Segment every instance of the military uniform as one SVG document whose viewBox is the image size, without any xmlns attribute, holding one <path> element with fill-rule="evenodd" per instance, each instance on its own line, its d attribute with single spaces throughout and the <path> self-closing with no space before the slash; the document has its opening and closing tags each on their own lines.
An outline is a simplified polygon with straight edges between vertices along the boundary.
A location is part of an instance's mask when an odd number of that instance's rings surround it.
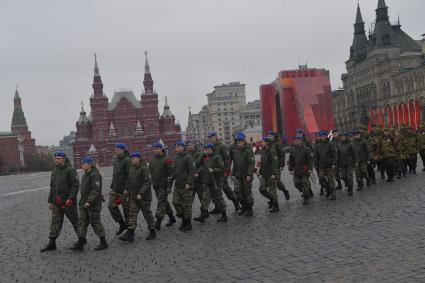
<svg viewBox="0 0 425 283">
<path fill-rule="evenodd" d="M 120 224 L 120 230 L 127 227 L 128 214 L 129 206 L 128 199 L 123 195 L 124 191 L 128 190 L 128 175 L 130 170 L 131 164 L 129 154 L 126 150 L 123 156 L 117 156 L 113 164 L 113 173 L 108 207 L 112 217 L 115 221 Z M 121 202 L 124 218 L 119 209 L 119 204 Z M 117 200 L 117 199 L 121 199 L 121 201 Z"/>
<path fill-rule="evenodd" d="M 283 146 L 279 140 L 273 142 L 272 146 L 277 154 L 278 157 L 280 170 L 279 171 L 278 176 L 276 176 L 276 184 L 278 189 L 284 193 L 286 199 L 289 200 L 290 196 L 289 192 L 285 187 L 281 179 L 281 173 L 283 170 L 285 166 L 286 161 L 285 160 L 285 153 L 283 147 Z"/>
<path fill-rule="evenodd" d="M 299 146 L 297 145 L 292 146 L 288 162 L 288 171 L 293 172 L 294 180 L 294 186 L 302 193 L 304 200 L 304 204 L 308 204 L 308 200 L 310 195 L 310 187 L 309 172 L 311 172 L 313 168 L 312 155 L 311 150 L 303 142 Z"/>
<path fill-rule="evenodd" d="M 409 169 L 409 173 L 416 175 L 417 159 L 417 151 L 418 153 L 417 146 L 417 139 L 415 134 L 409 127 L 406 132 L 406 134 L 405 139 L 407 144 L 407 148 L 406 152 L 408 165 Z"/>
<path fill-rule="evenodd" d="M 358 186 L 358 190 L 362 190 L 363 186 L 364 186 L 363 179 L 367 180 L 366 181 L 367 186 L 371 185 L 370 184 L 369 176 L 367 168 L 368 163 L 371 159 L 369 151 L 369 146 L 367 142 L 364 138 L 360 137 L 358 138 L 354 138 L 353 142 L 355 153 L 356 160 L 355 161 L 355 171 L 356 181 Z"/>
<path fill-rule="evenodd" d="M 380 152 L 382 157 L 383 163 L 383 167 L 385 170 L 387 174 L 388 178 L 387 182 L 392 182 L 394 181 L 394 177 L 396 161 L 395 159 L 396 157 L 396 151 L 392 137 L 388 134 L 384 134 L 381 141 L 380 148 Z"/>
<path fill-rule="evenodd" d="M 327 140 L 316 143 L 314 155 L 315 157 L 315 166 L 318 171 L 319 178 L 320 182 L 325 188 L 327 192 L 327 197 L 331 196 L 332 199 L 336 199 L 335 185 L 334 180 L 334 174 L 336 166 L 337 158 L 337 154 L 336 149 L 333 144 L 328 141 L 330 140 Z"/>
<path fill-rule="evenodd" d="M 203 184 L 201 178 L 199 178 L 199 174 L 196 176 L 195 177 L 194 182 L 193 199 L 197 194 L 199 202 L 202 203 L 203 188 Z M 191 155 L 196 165 L 196 171 L 200 164 L 202 161 L 203 155 L 202 151 L 195 147 L 194 150 L 190 151 L 188 151 Z"/>
<path fill-rule="evenodd" d="M 279 210 L 278 202 L 278 198 L 276 184 L 277 178 L 279 175 L 279 162 L 277 154 L 275 150 L 269 145 L 261 150 L 261 160 L 259 174 L 261 176 L 260 181 L 260 186 L 259 190 L 262 195 L 269 199 L 272 205 L 272 211 L 274 212 Z M 271 179 L 274 175 L 275 179 Z"/>
<path fill-rule="evenodd" d="M 421 124 L 417 132 L 417 145 L 420 156 L 422 160 L 423 166 L 423 171 L 425 171 L 425 125 L 423 124 Z"/>
<path fill-rule="evenodd" d="M 341 190 L 342 189 L 342 185 L 341 180 L 343 179 L 340 172 L 339 167 L 338 165 L 335 169 L 335 179 L 337 183 L 338 184 L 336 188 L 337 190 Z M 336 138 L 331 138 L 333 139 L 329 142 L 333 143 L 335 148 L 339 148 L 338 147 L 341 142 L 339 136 Z"/>
<path fill-rule="evenodd" d="M 170 204 L 168 200 L 168 194 L 167 190 L 169 186 L 167 178 L 172 175 L 173 165 L 173 161 L 170 159 L 168 159 L 165 153 L 162 153 L 157 155 L 153 158 L 149 164 L 149 166 L 153 188 L 157 199 L 157 206 L 155 216 L 157 220 L 157 228 L 160 229 L 160 224 L 166 214 L 171 220 L 175 219 L 174 218 L 173 212 Z M 172 221 L 170 221 L 168 226 L 170 226 Z"/>
<path fill-rule="evenodd" d="M 396 150 L 396 155 L 395 159 L 396 161 L 395 170 L 397 174 L 397 178 L 400 179 L 403 175 L 405 178 L 407 171 L 407 143 L 405 139 L 400 135 L 399 136 L 395 135 L 394 140 L 394 146 Z"/>
<path fill-rule="evenodd" d="M 97 168 L 93 167 L 87 172 L 82 176 L 80 189 L 81 195 L 79 202 L 79 207 L 80 217 L 78 234 L 79 238 L 86 238 L 87 229 L 90 224 L 94 232 L 99 238 L 105 237 L 105 230 L 101 220 L 100 214 L 102 206 L 103 199 L 102 194 L 102 178 Z M 84 206 L 87 202 L 90 206 L 86 208 Z"/>
<path fill-rule="evenodd" d="M 347 140 L 341 141 L 337 144 L 337 165 L 339 169 L 339 173 L 341 174 L 341 179 L 344 181 L 345 185 L 348 189 L 348 194 L 351 195 L 353 194 L 353 178 L 354 168 L 358 163 L 355 147 L 352 142 L 349 141 L 347 136 Z"/>
<path fill-rule="evenodd" d="M 50 188 L 48 199 L 48 203 L 53 204 L 52 213 L 52 219 L 49 237 L 55 239 L 59 236 L 63 225 L 64 215 L 68 218 L 72 225 L 77 235 L 78 235 L 78 223 L 79 221 L 77 207 L 76 208 L 77 200 L 77 196 L 79 189 L 79 179 L 76 170 L 71 165 L 71 164 L 67 158 L 63 166 L 56 166 L 51 175 Z M 68 199 L 72 199 L 72 204 L 67 206 L 65 203 Z"/>
<path fill-rule="evenodd" d="M 381 168 L 383 167 L 382 164 L 382 158 L 379 147 L 380 147 L 381 141 L 381 135 L 380 131 L 375 129 L 376 130 L 373 130 L 370 136 L 368 141 L 369 151 L 371 155 L 371 161 L 368 167 L 368 172 L 369 180 L 370 178 L 372 184 L 376 184 L 376 178 L 374 169 L 376 165 L 378 170 L 382 171 Z"/>
<path fill-rule="evenodd" d="M 173 171 L 171 177 L 172 181 L 175 181 L 175 188 L 173 194 L 173 200 L 172 202 L 177 214 L 177 217 L 182 218 L 183 222 L 181 227 L 189 225 L 191 226 L 190 222 L 192 217 L 192 203 L 194 182 L 195 168 L 195 163 L 191 155 L 186 151 L 182 152 L 177 154 L 174 162 Z M 186 185 L 190 185 L 190 189 L 186 189 Z"/>
<path fill-rule="evenodd" d="M 239 202 L 242 204 L 242 211 L 247 211 L 252 210 L 252 208 L 254 201 L 252 194 L 252 187 L 253 173 L 255 165 L 255 158 L 250 145 L 246 144 L 242 149 L 238 148 L 233 151 L 232 158 L 233 164 L 232 177 L 234 181 L 234 190 Z M 247 180 L 248 175 L 251 179 L 251 181 Z"/>
</svg>

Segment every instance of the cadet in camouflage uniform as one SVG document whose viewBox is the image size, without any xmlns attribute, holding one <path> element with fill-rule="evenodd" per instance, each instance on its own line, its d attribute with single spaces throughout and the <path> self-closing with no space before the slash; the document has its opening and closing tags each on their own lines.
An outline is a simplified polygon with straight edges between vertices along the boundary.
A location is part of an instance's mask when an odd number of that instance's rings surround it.
<svg viewBox="0 0 425 283">
<path fill-rule="evenodd" d="M 127 197 L 123 195 L 124 191 L 128 190 L 128 176 L 130 169 L 131 165 L 130 154 L 126 151 L 124 143 L 117 143 L 115 146 L 115 150 L 116 158 L 113 164 L 113 173 L 108 206 L 110 213 L 115 222 L 117 222 L 120 226 L 118 231 L 115 235 L 119 235 L 122 233 L 128 228 L 127 224 L 128 218 L 128 212 L 129 206 Z M 124 218 L 119 209 L 119 205 L 122 205 L 122 207 Z"/>
<path fill-rule="evenodd" d="M 303 136 L 296 136 L 295 139 L 294 145 L 292 148 L 289 156 L 288 167 L 290 174 L 294 176 L 294 184 L 297 189 L 302 192 L 303 200 L 303 205 L 309 205 L 310 187 L 310 183 L 309 178 L 312 173 L 313 166 L 311 150 L 303 142 Z"/>
<path fill-rule="evenodd" d="M 240 205 L 234 193 L 230 187 L 228 182 L 228 178 L 231 173 L 231 161 L 228 148 L 218 140 L 217 133 L 215 132 L 209 132 L 208 135 L 209 143 L 214 143 L 216 152 L 220 154 L 222 158 L 225 165 L 224 177 L 222 185 L 222 189 L 227 198 L 233 202 L 236 211 L 240 210 Z M 217 214 L 221 212 L 216 208 L 210 213 Z"/>
<path fill-rule="evenodd" d="M 276 152 L 278 156 L 279 162 L 279 168 L 280 166 L 279 174 L 277 177 L 277 188 L 284 193 L 286 201 L 290 199 L 290 194 L 288 190 L 285 187 L 281 179 L 281 172 L 283 172 L 285 165 L 286 161 L 285 160 L 285 153 L 283 149 L 283 146 L 277 133 L 273 131 L 268 132 L 268 136 L 272 141 L 272 146 Z"/>
<path fill-rule="evenodd" d="M 379 169 L 380 169 L 380 165 L 382 157 L 381 157 L 380 153 L 379 148 L 381 141 L 381 134 L 379 129 L 375 124 L 372 129 L 372 131 L 369 137 L 368 143 L 369 147 L 369 151 L 371 155 L 371 161 L 368 167 L 368 175 L 370 180 L 372 184 L 376 184 L 376 179 L 375 172 L 374 170 L 375 166 Z"/>
<path fill-rule="evenodd" d="M 215 149 L 215 145 L 212 143 L 208 143 L 204 145 L 204 152 L 205 156 L 203 160 L 203 173 L 205 188 L 206 188 L 205 193 L 203 196 L 204 207 L 208 207 L 210 201 L 213 200 L 216 205 L 216 208 L 221 212 L 221 216 L 216 222 L 227 222 L 226 208 L 226 204 L 223 198 L 221 189 L 224 176 L 223 174 L 225 166 L 223 160 L 221 156 Z M 205 213 L 193 220 L 203 223 L 203 220 L 206 216 L 206 211 L 203 212 Z M 205 203 L 208 202 L 208 205 Z"/>
<path fill-rule="evenodd" d="M 332 132 L 332 138 L 331 142 L 334 143 L 335 148 L 338 148 L 338 146 L 340 142 L 340 135 L 338 130 L 337 129 L 333 129 Z M 338 185 L 337 184 L 336 190 L 342 190 L 342 185 L 341 180 L 342 178 L 339 169 L 338 165 L 335 170 L 335 179 Z"/>
<path fill-rule="evenodd" d="M 423 122 L 421 122 L 421 123 L 418 130 L 417 131 L 417 140 L 418 150 L 423 164 L 423 168 L 422 171 L 425 171 L 425 123 Z"/>
<path fill-rule="evenodd" d="M 191 155 L 186 150 L 186 144 L 182 141 L 177 142 L 175 147 L 176 153 L 176 157 L 174 163 L 172 175 L 168 178 L 171 183 L 175 182 L 175 186 L 173 194 L 173 200 L 172 202 L 178 217 L 182 219 L 182 223 L 178 230 L 185 231 L 192 230 L 191 220 L 192 216 L 192 207 L 193 193 L 195 170 L 196 165 Z"/>
<path fill-rule="evenodd" d="M 136 151 L 132 153 L 131 157 L 132 157 L 131 161 L 132 165 L 129 174 L 129 182 L 128 191 L 123 192 L 129 199 L 128 230 L 124 235 L 120 237 L 120 240 L 131 242 L 134 242 L 134 232 L 137 226 L 137 215 L 141 210 L 150 232 L 146 239 L 149 240 L 156 238 L 155 225 L 155 221 L 150 208 L 152 199 L 151 180 L 148 168 L 141 158 L 142 157 L 141 153 Z"/>
<path fill-rule="evenodd" d="M 396 150 L 394 144 L 393 138 L 390 135 L 389 129 L 385 129 L 381 140 L 380 148 L 380 152 L 382 156 L 383 160 L 383 168 L 384 168 L 386 172 L 388 177 L 387 182 L 393 182 L 394 180 L 394 174 L 396 162 L 395 157 L 396 159 Z"/>
<path fill-rule="evenodd" d="M 73 226 L 76 233 L 78 236 L 78 222 L 79 222 L 76 204 L 79 187 L 79 179 L 76 170 L 72 167 L 70 162 L 63 151 L 59 151 L 54 154 L 55 167 L 51 174 L 50 189 L 48 200 L 48 207 L 52 212 L 52 217 L 50 229 L 49 242 L 41 251 L 42 252 L 48 251 L 56 249 L 56 240 L 60 234 L 65 216 L 67 217 Z"/>
<path fill-rule="evenodd" d="M 252 216 L 253 214 L 252 208 L 254 201 L 252 194 L 252 187 L 253 175 L 255 164 L 255 158 L 252 150 L 250 146 L 246 141 L 246 137 L 244 133 L 239 133 L 235 139 L 237 143 L 237 149 L 234 150 L 232 156 L 233 169 L 232 172 L 232 177 L 234 184 L 234 190 L 237 197 L 242 206 L 241 211 L 237 214 L 240 216 L 244 215 L 246 212 L 246 216 Z"/>
<path fill-rule="evenodd" d="M 353 195 L 353 176 L 355 164 L 358 164 L 355 147 L 349 139 L 349 133 L 343 132 L 340 137 L 340 141 L 337 144 L 337 163 L 341 177 L 345 184 L 348 189 L 348 195 L 351 196 Z"/>
<path fill-rule="evenodd" d="M 333 144 L 329 142 L 326 131 L 321 131 L 320 136 L 320 142 L 316 144 L 314 151 L 315 167 L 318 172 L 320 183 L 324 186 L 327 193 L 325 197 L 331 197 L 331 201 L 336 199 L 336 195 L 334 179 L 334 174 L 336 166 L 337 158 L 336 153 L 337 155 L 336 149 Z"/>
<path fill-rule="evenodd" d="M 417 152 L 418 154 L 417 145 L 417 140 L 416 135 L 410 127 L 409 126 L 406 130 L 406 136 L 404 137 L 406 141 L 407 145 L 407 151 L 406 151 L 409 170 L 410 175 L 411 174 L 416 175 L 417 159 Z"/>
<path fill-rule="evenodd" d="M 198 149 L 194 141 L 186 141 L 187 150 L 194 160 L 196 165 L 196 172 L 202 161 L 202 159 L 204 155 L 202 151 Z M 195 175 L 194 188 L 193 193 L 193 197 L 194 199 L 196 194 L 197 195 L 200 203 L 202 203 L 203 188 L 203 184 L 201 179 L 198 176 L 200 175 Z"/>
<path fill-rule="evenodd" d="M 400 130 L 396 129 L 394 133 L 394 146 L 396 150 L 396 163 L 395 170 L 397 174 L 397 179 L 401 179 L 402 175 L 405 177 L 407 172 L 407 162 L 406 158 L 407 150 L 407 143 L 400 131 Z"/>
<path fill-rule="evenodd" d="M 312 155 L 311 158 L 313 161 L 314 157 L 313 152 L 314 152 L 313 148 L 313 144 L 308 140 L 303 129 L 297 129 L 296 132 L 296 136 L 294 137 L 302 137 L 303 143 L 303 144 L 309 148 Z M 310 197 L 313 197 L 313 192 L 311 188 L 311 184 L 312 183 L 308 182 L 309 189 L 309 193 Z M 321 190 L 322 192 L 322 187 Z M 317 140 L 316 141 L 317 143 Z"/>
<path fill-rule="evenodd" d="M 270 212 L 275 212 L 279 211 L 278 199 L 277 192 L 276 183 L 279 172 L 279 162 L 278 157 L 276 152 L 272 146 L 272 140 L 267 136 L 262 138 L 261 147 L 261 158 L 259 174 L 260 176 L 260 186 L 259 190 L 261 194 L 267 198 L 271 202 L 272 206 Z"/>
<path fill-rule="evenodd" d="M 76 250 L 83 251 L 84 244 L 86 243 L 87 228 L 90 224 L 94 232 L 100 239 L 100 244 L 95 249 L 96 251 L 100 250 L 107 249 L 108 245 L 105 238 L 105 230 L 101 220 L 100 212 L 101 212 L 103 198 L 102 195 L 102 178 L 94 163 L 92 156 L 86 156 L 83 161 L 82 167 L 84 171 L 84 175 L 82 176 L 80 190 L 81 195 L 78 206 L 79 206 L 79 212 L 80 216 L 78 234 L 79 240 L 70 250 Z"/>
<path fill-rule="evenodd" d="M 353 132 L 353 143 L 355 151 L 355 172 L 356 180 L 358 188 L 357 189 L 358 191 L 362 190 L 364 186 L 363 179 L 367 180 L 366 181 L 366 186 L 369 187 L 370 185 L 369 175 L 367 170 L 367 166 L 371 159 L 369 151 L 369 146 L 366 140 L 362 138 L 360 130 L 355 129 Z"/>
<path fill-rule="evenodd" d="M 168 195 L 171 191 L 171 187 L 167 178 L 171 176 L 173 168 L 173 161 L 170 159 L 168 159 L 164 148 L 162 143 L 158 142 L 152 145 L 153 152 L 155 157 L 150 161 L 149 166 L 153 188 L 157 199 L 157 206 L 155 216 L 157 220 L 155 226 L 157 230 L 161 230 L 161 223 L 166 214 L 170 220 L 166 224 L 167 227 L 172 226 L 176 221 L 170 204 L 168 200 Z"/>
</svg>

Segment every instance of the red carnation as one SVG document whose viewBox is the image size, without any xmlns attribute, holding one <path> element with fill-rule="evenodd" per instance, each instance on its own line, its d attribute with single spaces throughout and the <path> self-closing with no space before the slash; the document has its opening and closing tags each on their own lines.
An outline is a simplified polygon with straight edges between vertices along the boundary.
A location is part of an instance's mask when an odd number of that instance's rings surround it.
<svg viewBox="0 0 425 283">
<path fill-rule="evenodd" d="M 122 199 L 119 197 L 115 199 L 114 204 L 118 206 L 118 205 L 122 204 Z"/>
<path fill-rule="evenodd" d="M 224 176 L 228 177 L 229 175 L 230 177 L 231 171 L 230 169 L 226 169 L 224 172 Z"/>
<path fill-rule="evenodd" d="M 204 160 L 206 163 L 209 159 L 209 157 L 205 157 Z"/>
<path fill-rule="evenodd" d="M 304 172 L 308 172 L 309 170 L 309 166 L 307 165 L 303 165 L 303 170 Z"/>
<path fill-rule="evenodd" d="M 56 196 L 55 201 L 57 205 L 61 205 L 62 204 L 62 200 L 60 196 Z"/>
<path fill-rule="evenodd" d="M 65 202 L 65 206 L 68 207 L 72 206 L 74 202 L 72 199 L 67 199 Z"/>
<path fill-rule="evenodd" d="M 169 159 L 167 159 L 166 161 L 165 159 L 165 164 L 170 165 L 174 164 L 173 163 L 173 160 Z"/>
</svg>

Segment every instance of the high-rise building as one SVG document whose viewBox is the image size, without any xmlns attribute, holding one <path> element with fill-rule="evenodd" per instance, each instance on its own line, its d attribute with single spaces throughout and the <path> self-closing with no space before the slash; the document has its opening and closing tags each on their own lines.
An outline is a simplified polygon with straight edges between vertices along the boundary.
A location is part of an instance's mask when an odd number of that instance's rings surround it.
<svg viewBox="0 0 425 283">
<path fill-rule="evenodd" d="M 402 124 L 410 125 L 415 128 L 425 114 L 425 57 L 421 41 L 413 39 L 401 29 L 400 19 L 391 23 L 388 14 L 388 8 L 384 0 L 379 0 L 376 12 L 376 18 L 367 37 L 365 27 L 361 13 L 360 6 L 358 6 L 354 27 L 354 36 L 346 66 L 347 72 L 342 75 L 343 88 L 333 92 L 333 106 L 335 117 L 335 125 L 340 129 L 349 130 L 361 124 L 366 125 L 379 124 L 383 126 L 398 126 Z"/>
<path fill-rule="evenodd" d="M 158 111 L 158 95 L 153 87 L 154 81 L 153 81 L 147 56 L 147 52 L 145 52 L 145 71 L 143 84 L 145 89 L 140 96 L 140 100 L 137 100 L 132 90 L 126 89 L 122 89 L 115 92 L 111 102 L 108 102 L 108 98 L 103 91 L 103 83 L 100 74 L 96 56 L 95 60 L 93 85 L 93 94 L 90 98 L 91 115 L 87 116 L 83 106 L 81 109 L 79 118 L 76 124 L 77 131 L 75 141 L 73 145 L 74 161 L 77 166 L 81 164 L 81 160 L 86 154 L 90 154 L 94 156 L 99 164 L 103 166 L 111 166 L 113 159 L 113 150 L 115 142 L 124 142 L 130 151 L 137 150 L 141 151 L 145 159 L 149 159 L 152 156 L 150 144 L 160 141 L 170 148 L 174 147 L 175 142 L 181 139 L 180 132 L 180 126 L 175 123 L 175 118 L 171 111 L 166 98 L 164 109 L 161 116 Z"/>
</svg>

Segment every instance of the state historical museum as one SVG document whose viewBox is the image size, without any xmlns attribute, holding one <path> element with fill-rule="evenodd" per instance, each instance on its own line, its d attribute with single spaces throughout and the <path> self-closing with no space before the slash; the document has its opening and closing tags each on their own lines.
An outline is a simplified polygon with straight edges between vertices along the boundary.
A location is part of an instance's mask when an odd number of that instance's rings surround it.
<svg viewBox="0 0 425 283">
<path fill-rule="evenodd" d="M 162 116 L 158 111 L 158 95 L 154 90 L 152 77 L 146 51 L 144 82 L 144 88 L 139 101 L 131 90 L 125 90 L 115 91 L 112 101 L 108 102 L 108 98 L 103 91 L 103 84 L 95 55 L 95 61 L 93 87 L 93 94 L 90 98 L 91 113 L 88 117 L 82 106 L 80 116 L 76 124 L 77 132 L 73 148 L 75 165 L 80 168 L 82 159 L 85 155 L 89 154 L 93 156 L 100 166 L 112 166 L 114 154 L 114 143 L 121 142 L 126 144 L 129 151 L 141 151 L 145 160 L 152 158 L 151 144 L 160 141 L 168 148 L 173 148 L 176 141 L 181 139 L 180 126 L 175 124 L 175 119 L 166 100 Z"/>
</svg>

